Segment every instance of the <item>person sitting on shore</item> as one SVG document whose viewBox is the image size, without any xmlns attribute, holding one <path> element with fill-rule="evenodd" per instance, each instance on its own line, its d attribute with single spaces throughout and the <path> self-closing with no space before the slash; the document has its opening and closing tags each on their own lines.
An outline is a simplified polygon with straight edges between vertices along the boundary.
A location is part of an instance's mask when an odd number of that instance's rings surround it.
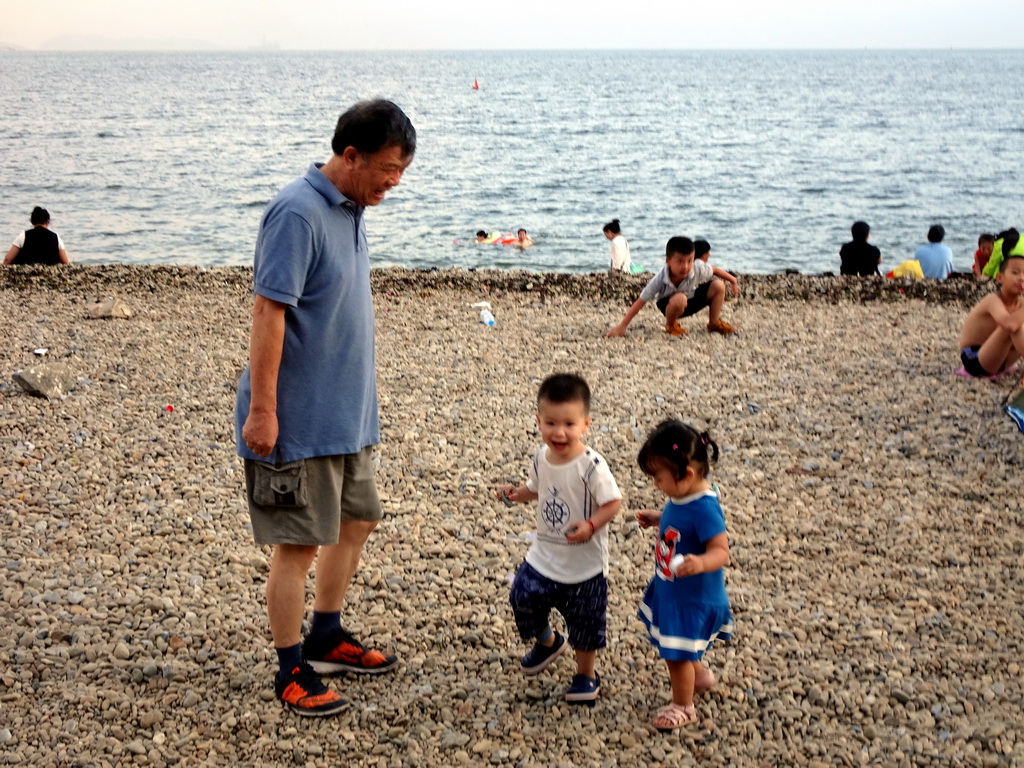
<svg viewBox="0 0 1024 768">
<path fill-rule="evenodd" d="M 695 261 L 698 260 L 708 263 L 709 261 L 711 251 L 711 247 L 708 241 L 701 239 L 696 239 L 694 243 Z"/>
<path fill-rule="evenodd" d="M 996 279 L 1000 285 L 999 291 L 985 296 L 969 313 L 959 340 L 961 361 L 965 372 L 973 377 L 993 377 L 1001 374 L 1024 354 L 1024 253 L 1011 253 L 1003 258 Z"/>
<path fill-rule="evenodd" d="M 688 237 L 677 237 L 670 238 L 666 246 L 666 264 L 647 285 L 619 323 L 608 330 L 607 337 L 624 337 L 628 325 L 648 301 L 655 301 L 658 308 L 665 316 L 665 332 L 675 336 L 685 335 L 688 331 L 676 322 L 681 318 L 691 316 L 708 306 L 709 310 L 708 331 L 728 335 L 734 332 L 734 327 L 721 320 L 721 312 L 725 299 L 725 283 L 729 283 L 732 296 L 739 295 L 738 280 L 728 272 L 694 259 L 694 244 Z"/>
<path fill-rule="evenodd" d="M 937 224 L 929 228 L 927 236 L 928 242 L 916 248 L 914 259 L 919 261 L 924 278 L 946 279 L 953 270 L 952 261 L 952 252 L 950 248 L 942 243 L 945 233 L 944 227 Z"/>
<path fill-rule="evenodd" d="M 1013 227 L 996 235 L 992 254 L 987 264 L 983 269 L 982 274 L 988 277 L 994 277 L 999 273 L 1002 261 L 1010 255 L 1024 255 L 1024 241 L 1020 237 L 1018 230 Z"/>
<path fill-rule="evenodd" d="M 994 250 L 995 236 L 991 234 L 981 234 L 978 240 L 978 248 L 974 257 L 974 262 L 972 266 L 972 273 L 977 277 L 981 279 L 985 279 L 984 270 L 987 265 Z"/>
<path fill-rule="evenodd" d="M 517 238 L 513 245 L 522 249 L 530 247 L 534 244 L 533 240 L 529 237 L 525 229 L 520 228 L 517 232 Z"/>
<path fill-rule="evenodd" d="M 53 265 L 70 263 L 63 241 L 58 234 L 49 229 L 50 215 L 46 209 L 36 206 L 31 213 L 30 221 L 34 228 L 19 233 L 5 257 L 3 264 L 32 264 Z"/>
<path fill-rule="evenodd" d="M 843 245 L 840 250 L 841 264 L 840 271 L 841 275 L 852 275 L 867 276 L 880 274 L 878 267 L 881 261 L 880 250 L 875 246 L 868 243 L 870 228 L 865 221 L 855 221 L 851 228 L 852 241 Z"/>
<path fill-rule="evenodd" d="M 694 244 L 695 260 L 700 260 L 706 263 L 709 261 L 711 249 L 710 243 L 703 239 L 695 239 Z"/>
<path fill-rule="evenodd" d="M 619 272 L 630 274 L 631 268 L 630 262 L 631 258 L 629 246 L 625 238 L 621 233 L 619 219 L 614 219 L 603 226 L 603 234 L 611 243 L 609 272 L 613 274 Z"/>
</svg>

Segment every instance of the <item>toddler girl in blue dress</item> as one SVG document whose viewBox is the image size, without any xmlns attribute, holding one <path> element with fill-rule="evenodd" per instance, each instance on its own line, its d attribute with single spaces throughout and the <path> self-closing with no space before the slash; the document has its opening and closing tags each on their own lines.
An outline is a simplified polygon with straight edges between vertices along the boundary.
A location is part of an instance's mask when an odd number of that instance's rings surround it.
<svg viewBox="0 0 1024 768">
<path fill-rule="evenodd" d="M 729 559 L 729 547 L 724 517 L 718 499 L 706 480 L 712 462 L 718 459 L 718 448 L 706 432 L 700 433 L 678 420 L 663 421 L 650 433 L 637 458 L 640 467 L 669 499 L 662 510 L 640 510 L 636 517 L 643 528 L 658 526 L 658 540 L 655 550 L 655 574 L 647 588 L 637 614 L 648 628 L 650 639 L 668 666 L 672 690 L 672 702 L 657 713 L 652 724 L 660 730 L 670 730 L 698 720 L 693 700 L 695 690 L 705 690 L 715 685 L 714 675 L 700 663 L 705 652 L 717 638 L 729 639 L 732 629 L 732 618 L 724 583 L 723 568 Z"/>
</svg>

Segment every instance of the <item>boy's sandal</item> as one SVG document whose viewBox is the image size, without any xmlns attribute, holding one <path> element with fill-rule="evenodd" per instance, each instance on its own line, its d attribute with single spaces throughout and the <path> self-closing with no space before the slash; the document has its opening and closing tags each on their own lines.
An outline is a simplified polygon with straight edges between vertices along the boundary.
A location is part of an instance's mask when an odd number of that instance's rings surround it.
<svg viewBox="0 0 1024 768">
<path fill-rule="evenodd" d="M 735 327 L 723 321 L 719 320 L 713 323 L 709 323 L 707 327 L 707 331 L 718 333 L 724 335 L 732 335 L 735 331 Z"/>
<path fill-rule="evenodd" d="M 651 724 L 659 731 L 670 731 L 697 721 L 697 715 L 694 705 L 679 705 L 673 702 L 659 710 Z"/>
<path fill-rule="evenodd" d="M 675 337 L 688 335 L 688 330 L 677 323 L 670 329 L 666 330 L 668 334 Z"/>
</svg>

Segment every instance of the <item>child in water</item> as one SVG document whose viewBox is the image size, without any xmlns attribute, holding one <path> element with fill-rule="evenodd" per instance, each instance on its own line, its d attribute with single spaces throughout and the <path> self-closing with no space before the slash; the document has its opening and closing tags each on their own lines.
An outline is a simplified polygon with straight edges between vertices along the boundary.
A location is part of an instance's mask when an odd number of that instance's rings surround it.
<svg viewBox="0 0 1024 768">
<path fill-rule="evenodd" d="M 700 433 L 678 420 L 666 420 L 650 433 L 637 458 L 640 467 L 669 499 L 662 510 L 642 510 L 636 514 L 642 528 L 658 525 L 658 542 L 655 547 L 655 573 L 640 604 L 638 616 L 648 628 L 651 640 L 668 666 L 672 691 L 672 702 L 657 713 L 652 724 L 660 730 L 669 730 L 697 721 L 693 700 L 694 692 L 710 689 L 716 682 L 714 675 L 700 663 L 704 653 L 717 638 L 728 639 L 732 631 L 732 618 L 724 583 L 723 568 L 729 560 L 729 546 L 724 517 L 717 498 L 707 481 L 711 463 L 718 459 L 718 448 L 706 432 Z"/>
<path fill-rule="evenodd" d="M 589 387 L 582 378 L 573 374 L 554 374 L 540 384 L 537 401 L 537 422 L 545 445 L 534 454 L 525 485 L 506 485 L 499 494 L 507 502 L 537 502 L 537 534 L 514 578 L 510 600 L 521 639 L 534 641 L 532 649 L 519 661 L 524 675 L 538 675 L 571 646 L 575 650 L 577 669 L 564 699 L 570 703 L 592 704 L 600 692 L 600 677 L 595 670 L 596 651 L 606 645 L 608 549 L 608 525 L 621 508 L 621 493 L 603 457 L 580 441 L 591 424 Z M 568 639 L 549 625 L 549 615 L 553 608 L 562 614 L 568 629 Z"/>
<path fill-rule="evenodd" d="M 720 319 L 725 297 L 725 283 L 729 283 L 731 294 L 736 297 L 739 293 L 737 278 L 729 273 L 702 261 L 695 261 L 695 245 L 688 237 L 672 237 L 666 245 L 666 265 L 647 285 L 619 323 L 608 331 L 607 337 L 624 337 L 628 325 L 648 301 L 655 301 L 658 308 L 665 316 L 665 331 L 675 337 L 689 333 L 676 321 L 709 307 L 708 331 L 728 335 L 734 333 L 735 329 Z"/>
<path fill-rule="evenodd" d="M 971 376 L 981 378 L 998 376 L 1024 355 L 1024 250 L 1010 252 L 1002 258 L 996 278 L 1000 286 L 1000 290 L 984 297 L 970 312 L 965 322 L 959 342 L 961 361 L 965 372 Z"/>
</svg>

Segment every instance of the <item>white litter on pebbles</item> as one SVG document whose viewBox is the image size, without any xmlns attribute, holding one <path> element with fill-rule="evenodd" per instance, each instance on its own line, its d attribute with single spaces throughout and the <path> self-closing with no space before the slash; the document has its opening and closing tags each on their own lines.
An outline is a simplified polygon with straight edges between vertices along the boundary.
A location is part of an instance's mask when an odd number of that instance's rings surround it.
<svg viewBox="0 0 1024 768">
<path fill-rule="evenodd" d="M 1020 475 L 1024 438 L 998 407 L 1011 385 L 955 379 L 957 337 L 966 309 L 936 287 L 901 294 L 882 282 L 747 278 L 745 297 L 727 304 L 724 318 L 741 329 L 732 339 L 704 333 L 705 316 L 686 320 L 688 337 L 666 337 L 654 309 L 644 310 L 621 340 L 603 339 L 643 280 L 485 273 L 375 273 L 382 434 L 378 480 L 387 515 L 368 545 L 345 619 L 362 638 L 402 656 L 396 675 L 334 683 L 355 705 L 336 719 L 301 723 L 273 701 L 274 660 L 263 603 L 269 551 L 251 544 L 231 426 L 235 383 L 247 356 L 251 275 L 247 270 L 107 267 L 0 272 L 0 320 L 4 327 L 0 409 L 0 762 L 36 766 L 202 765 L 525 766 L 810 765 L 1024 765 L 1021 639 L 1024 635 Z M 533 525 L 531 507 L 506 508 L 494 496 L 500 484 L 521 479 L 535 445 L 534 400 L 539 379 L 559 369 L 583 373 L 595 391 L 590 442 L 609 459 L 628 508 L 611 526 L 609 647 L 598 655 L 603 691 L 595 708 L 570 708 L 561 699 L 573 672 L 570 656 L 537 678 L 523 679 L 507 591 Z M 707 426 L 723 451 L 713 479 L 721 488 L 733 550 L 726 576 L 736 622 L 735 638 L 706 656 L 720 683 L 698 699 L 699 724 L 669 736 L 648 725 L 669 694 L 667 675 L 634 616 L 652 568 L 651 534 L 637 528 L 631 512 L 663 501 L 635 465 L 637 438 L 667 416 Z M 35 363 L 39 347 L 78 373 L 78 386 L 57 401 L 32 398 L 10 382 L 13 371 Z M 88 306 L 113 294 L 134 312 L 127 320 L 86 320 Z M 488 299 L 498 322 L 486 328 L 468 304 Z M 853 304 L 867 290 L 880 300 Z"/>
</svg>

